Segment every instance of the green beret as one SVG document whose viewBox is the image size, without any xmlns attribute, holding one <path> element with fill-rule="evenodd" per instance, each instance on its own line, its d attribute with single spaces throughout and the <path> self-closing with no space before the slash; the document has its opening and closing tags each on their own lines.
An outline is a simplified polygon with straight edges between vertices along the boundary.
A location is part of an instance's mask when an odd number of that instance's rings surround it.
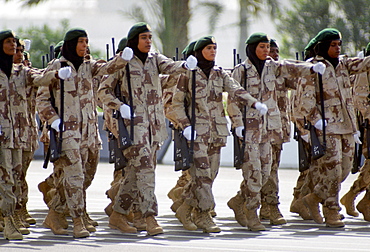
<svg viewBox="0 0 370 252">
<path fill-rule="evenodd" d="M 55 45 L 54 50 L 55 52 L 59 52 L 60 51 L 62 46 L 63 46 L 64 42 L 63 39 L 62 41 L 60 41 Z"/>
<path fill-rule="evenodd" d="M 309 51 L 314 48 L 314 47 L 317 43 L 317 42 L 314 37 L 313 39 L 311 39 L 304 49 L 304 51 Z"/>
<path fill-rule="evenodd" d="M 369 42 L 366 48 L 366 51 L 365 56 L 369 56 L 370 54 L 370 44 Z"/>
<path fill-rule="evenodd" d="M 5 31 L 1 31 L 0 34 L 0 40 L 3 40 L 9 37 L 11 37 L 15 38 L 15 33 L 11 30 L 3 30 Z"/>
<path fill-rule="evenodd" d="M 306 46 L 304 50 L 310 50 L 314 47 L 315 47 L 317 43 L 325 41 L 338 40 L 342 39 L 341 38 L 341 33 L 337 30 L 333 28 L 326 28 L 322 30 L 312 39 L 311 39 L 307 46 Z"/>
<path fill-rule="evenodd" d="M 139 22 L 132 26 L 128 33 L 127 39 L 130 40 L 132 39 L 141 33 L 148 32 L 152 31 L 151 30 L 150 26 L 147 23 L 143 22 Z"/>
<path fill-rule="evenodd" d="M 275 47 L 279 48 L 279 46 L 275 39 L 270 39 L 270 47 Z"/>
<path fill-rule="evenodd" d="M 261 43 L 259 42 L 268 43 L 270 42 L 269 36 L 268 38 L 267 34 L 260 32 L 256 32 L 258 33 L 253 33 L 246 41 L 245 43 L 248 44 Z"/>
<path fill-rule="evenodd" d="M 184 48 L 184 50 L 182 52 L 182 54 L 187 55 L 191 55 L 194 51 L 194 47 L 197 41 L 196 40 L 191 42 Z"/>
<path fill-rule="evenodd" d="M 116 53 L 123 51 L 124 49 L 127 45 L 127 38 L 125 37 L 121 39 L 118 45 L 118 47 Z"/>
<path fill-rule="evenodd" d="M 64 39 L 64 42 L 72 40 L 76 38 L 83 37 L 88 37 L 87 33 L 84 29 L 80 28 L 73 28 L 66 32 Z"/>
<path fill-rule="evenodd" d="M 207 36 L 203 37 L 196 41 L 195 46 L 194 44 L 194 49 L 192 50 L 196 51 L 200 49 L 202 49 L 206 46 L 210 44 L 216 44 L 216 41 L 214 37 L 212 36 Z"/>
</svg>

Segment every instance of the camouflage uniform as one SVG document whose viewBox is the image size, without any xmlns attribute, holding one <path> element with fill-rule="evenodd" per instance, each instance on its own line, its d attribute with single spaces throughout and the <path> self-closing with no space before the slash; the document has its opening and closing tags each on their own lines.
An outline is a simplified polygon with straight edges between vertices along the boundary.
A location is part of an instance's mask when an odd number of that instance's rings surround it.
<svg viewBox="0 0 370 252">
<path fill-rule="evenodd" d="M 125 176 L 120 185 L 119 191 L 115 199 L 113 210 L 122 214 L 128 214 L 134 201 L 138 198 L 140 210 L 144 217 L 152 216 L 158 214 L 157 201 L 154 193 L 155 185 L 155 156 L 160 144 L 166 139 L 167 134 L 164 117 L 162 99 L 162 88 L 167 88 L 160 84 L 159 73 L 170 74 L 178 74 L 185 71 L 182 62 L 174 62 L 161 54 L 149 52 L 145 64 L 136 56 L 129 61 L 132 91 L 134 92 L 133 99 L 135 117 L 133 121 L 134 125 L 134 144 L 122 152 L 128 161 L 125 170 Z M 110 108 L 118 110 L 123 103 L 115 96 L 114 91 L 117 82 L 122 81 L 121 88 L 122 95 L 129 101 L 129 97 L 126 74 L 126 70 L 121 70 L 115 74 L 106 77 L 102 81 L 98 94 L 101 101 Z M 130 133 L 130 120 L 124 120 L 129 131 Z"/>
<path fill-rule="evenodd" d="M 2 178 L 0 182 L 0 206 L 3 216 L 8 216 L 13 214 L 17 203 L 21 196 L 21 182 L 20 177 L 22 173 L 22 150 L 27 148 L 30 141 L 30 134 L 29 129 L 31 124 L 27 107 L 27 87 L 34 86 L 47 85 L 50 80 L 54 77 L 55 72 L 43 76 L 40 71 L 24 67 L 13 69 L 10 79 L 0 70 L 0 107 L 1 111 L 0 116 L 1 133 L 0 138 L 1 145 L 0 150 L 0 175 Z"/>
<path fill-rule="evenodd" d="M 58 160 L 54 162 L 54 170 L 53 175 L 56 194 L 49 203 L 49 207 L 59 213 L 63 213 L 68 207 L 71 217 L 76 218 L 82 215 L 85 208 L 84 195 L 84 190 L 91 182 L 96 164 L 98 151 L 101 145 L 98 129 L 97 120 L 96 102 L 94 100 L 94 91 L 92 78 L 98 75 L 111 74 L 123 67 L 127 63 L 122 58 L 118 57 L 108 63 L 102 60 L 96 61 L 86 56 L 77 73 L 72 63 L 61 57 L 50 64 L 45 71 L 58 70 L 61 66 L 61 62 L 66 62 L 72 69 L 72 76 L 64 81 L 64 116 L 63 147 L 61 156 Z M 40 88 L 38 92 L 37 101 L 37 106 L 41 120 L 46 121 L 50 124 L 59 117 L 50 103 L 50 92 L 53 92 L 56 106 L 60 112 L 60 81 L 56 78 L 51 81 L 50 87 Z M 96 160 L 91 165 L 89 160 Z M 92 173 L 85 172 L 89 169 Z"/>
<path fill-rule="evenodd" d="M 204 72 L 198 67 L 196 71 L 196 115 L 195 130 L 197 134 L 194 144 L 194 161 L 189 170 L 191 177 L 190 186 L 186 187 L 183 195 L 187 204 L 202 211 L 208 211 L 214 208 L 215 204 L 212 192 L 212 184 L 218 172 L 220 161 L 220 148 L 226 145 L 226 140 L 229 133 L 222 100 L 222 92 L 229 92 L 229 96 L 250 107 L 254 104 L 257 100 L 252 97 L 233 79 L 220 67 L 214 67 L 211 71 L 208 79 Z M 172 101 L 173 114 L 182 129 L 190 125 L 191 105 L 192 76 L 190 72 L 180 76 Z"/>
<path fill-rule="evenodd" d="M 349 58 L 343 55 L 339 59 L 339 63 L 335 69 L 330 63 L 320 56 L 308 60 L 313 63 L 320 62 L 326 63 L 327 68 L 322 78 L 325 100 L 325 118 L 327 122 L 326 131 L 327 144 L 325 154 L 323 157 L 317 160 L 313 160 L 310 169 L 311 178 L 314 185 L 314 195 L 323 201 L 323 205 L 330 210 L 340 210 L 338 198 L 341 183 L 347 177 L 352 166 L 354 150 L 354 140 L 353 135 L 357 129 L 351 89 L 350 75 L 359 73 L 370 70 L 370 56 L 364 59 L 354 58 Z M 320 95 L 316 77 L 303 84 L 300 105 L 300 111 L 307 119 L 313 125 L 321 119 Z M 322 143 L 322 131 L 316 131 L 321 141 Z"/>
<path fill-rule="evenodd" d="M 246 145 L 244 156 L 244 161 L 242 168 L 244 181 L 242 182 L 241 189 L 238 193 L 242 198 L 246 200 L 246 206 L 248 210 L 256 209 L 260 206 L 261 200 L 260 192 L 262 187 L 267 181 L 270 175 L 272 160 L 272 144 L 281 143 L 282 135 L 282 127 L 281 114 L 279 110 L 277 102 L 276 86 L 277 78 L 293 78 L 301 75 L 305 76 L 311 73 L 309 65 L 304 63 L 299 64 L 287 61 L 277 62 L 267 59 L 260 78 L 255 67 L 248 58 L 246 61 L 235 68 L 232 75 L 238 82 L 243 83 L 246 75 L 244 70 L 246 67 L 247 73 L 246 89 L 254 97 L 267 105 L 268 111 L 266 116 L 261 116 L 258 111 L 252 108 L 247 108 L 246 117 L 245 137 Z M 228 112 L 234 128 L 244 125 L 241 112 L 240 107 L 233 99 L 228 99 Z"/>
</svg>

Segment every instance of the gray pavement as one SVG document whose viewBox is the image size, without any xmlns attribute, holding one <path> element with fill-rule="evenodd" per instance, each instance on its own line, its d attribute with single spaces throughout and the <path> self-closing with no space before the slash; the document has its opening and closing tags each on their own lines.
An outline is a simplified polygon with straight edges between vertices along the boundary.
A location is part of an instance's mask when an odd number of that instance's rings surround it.
<svg viewBox="0 0 370 252">
<path fill-rule="evenodd" d="M 370 224 L 362 219 L 362 215 L 356 218 L 346 215 L 344 210 L 346 228 L 328 228 L 310 221 L 304 221 L 295 214 L 289 212 L 289 206 L 292 199 L 292 193 L 298 174 L 298 170 L 280 169 L 280 208 L 288 223 L 282 226 L 271 226 L 268 221 L 263 221 L 268 231 L 258 232 L 252 232 L 238 225 L 233 217 L 233 212 L 227 207 L 226 203 L 230 197 L 234 196 L 241 182 L 241 172 L 231 168 L 222 167 L 214 184 L 214 191 L 217 216 L 215 220 L 222 230 L 220 234 L 205 234 L 198 230 L 193 232 L 184 230 L 170 209 L 171 202 L 165 194 L 175 185 L 179 173 L 175 173 L 172 166 L 164 165 L 158 165 L 156 190 L 159 206 L 159 215 L 157 219 L 164 229 L 166 233 L 154 237 L 148 236 L 143 232 L 136 234 L 123 234 L 108 227 L 108 219 L 103 210 L 109 202 L 105 195 L 112 178 L 113 165 L 106 163 L 100 163 L 95 179 L 88 190 L 87 201 L 87 208 L 91 217 L 99 222 L 96 233 L 85 239 L 73 239 L 72 234 L 72 228 L 69 227 L 70 236 L 56 236 L 48 229 L 42 227 L 42 222 L 46 215 L 47 208 L 42 199 L 42 195 L 37 188 L 37 184 L 48 176 L 52 168 L 50 164 L 48 170 L 42 169 L 42 161 L 32 161 L 27 178 L 30 187 L 28 210 L 38 223 L 30 228 L 31 234 L 24 237 L 24 241 L 6 241 L 0 237 L 0 251 L 128 251 L 132 252 L 141 251 L 216 251 L 341 251 L 370 251 Z M 343 185 L 341 196 L 346 192 L 357 175 L 350 175 Z"/>
</svg>

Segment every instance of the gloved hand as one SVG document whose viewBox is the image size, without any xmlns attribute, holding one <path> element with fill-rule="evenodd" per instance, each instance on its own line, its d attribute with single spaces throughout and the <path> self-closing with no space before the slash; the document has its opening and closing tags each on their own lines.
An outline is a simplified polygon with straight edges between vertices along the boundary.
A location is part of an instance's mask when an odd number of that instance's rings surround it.
<svg viewBox="0 0 370 252">
<path fill-rule="evenodd" d="M 194 70 L 196 68 L 197 64 L 198 63 L 197 58 L 192 55 L 190 55 L 186 60 L 186 65 L 185 63 L 186 68 L 191 69 L 189 70 Z"/>
<path fill-rule="evenodd" d="M 52 128 L 58 132 L 60 131 L 60 125 L 61 121 L 58 117 L 58 119 L 54 120 L 51 125 Z"/>
<path fill-rule="evenodd" d="M 317 73 L 321 73 L 319 74 L 323 75 L 326 69 L 326 65 L 324 63 L 320 62 L 319 62 L 313 65 L 313 71 Z"/>
<path fill-rule="evenodd" d="M 121 58 L 127 61 L 129 61 L 133 58 L 133 54 L 134 54 L 132 49 L 128 47 L 125 47 L 121 55 Z"/>
<path fill-rule="evenodd" d="M 323 130 L 323 124 L 321 119 L 315 123 L 314 127 L 319 130 Z M 325 119 L 325 126 L 327 126 L 327 122 Z"/>
<path fill-rule="evenodd" d="M 125 104 L 124 104 L 120 106 L 120 113 L 123 118 L 127 119 L 131 119 L 131 110 L 130 106 L 129 106 Z M 135 117 L 135 114 L 134 115 Z"/>
<path fill-rule="evenodd" d="M 358 58 L 363 59 L 364 59 L 364 51 L 360 51 L 357 55 Z"/>
<path fill-rule="evenodd" d="M 309 135 L 307 134 L 305 135 L 301 135 L 301 137 L 304 141 L 308 143 L 309 141 Z"/>
<path fill-rule="evenodd" d="M 191 140 L 191 136 L 192 126 L 190 126 L 186 127 L 183 131 L 183 135 L 186 139 L 190 141 Z M 196 134 L 197 136 L 195 129 L 194 130 L 194 141 L 196 138 Z"/>
<path fill-rule="evenodd" d="M 72 73 L 71 71 L 71 67 L 69 66 L 65 66 L 67 67 L 60 68 L 58 71 L 58 77 L 63 80 L 67 79 L 67 78 L 71 77 Z"/>
<path fill-rule="evenodd" d="M 31 40 L 27 39 L 22 40 L 24 41 L 25 45 L 25 51 L 29 51 L 30 49 L 31 44 Z"/>
<path fill-rule="evenodd" d="M 242 138 L 244 134 L 244 126 L 240 126 L 235 128 L 235 132 L 238 137 Z"/>
<path fill-rule="evenodd" d="M 266 105 L 260 102 L 256 102 L 255 104 L 255 108 L 259 111 L 261 115 L 265 115 L 267 113 L 268 109 Z"/>
<path fill-rule="evenodd" d="M 355 143 L 359 144 L 363 144 L 362 143 L 360 139 L 361 135 L 360 131 L 356 131 L 356 132 L 357 133 L 353 134 Z"/>
</svg>

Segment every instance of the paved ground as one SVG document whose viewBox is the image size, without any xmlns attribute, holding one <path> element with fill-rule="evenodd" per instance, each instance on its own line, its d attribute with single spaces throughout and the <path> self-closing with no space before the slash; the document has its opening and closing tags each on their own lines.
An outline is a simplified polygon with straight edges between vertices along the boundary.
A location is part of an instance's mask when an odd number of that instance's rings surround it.
<svg viewBox="0 0 370 252">
<path fill-rule="evenodd" d="M 355 218 L 345 215 L 346 228 L 328 228 L 310 221 L 303 221 L 295 214 L 289 213 L 289 205 L 292 199 L 292 191 L 298 174 L 297 170 L 281 169 L 280 173 L 281 193 L 281 211 L 289 223 L 283 226 L 272 226 L 266 221 L 267 231 L 259 232 L 251 232 L 238 225 L 233 217 L 233 212 L 225 205 L 229 198 L 235 195 L 241 180 L 241 172 L 231 168 L 221 168 L 214 185 L 214 192 L 217 204 L 216 211 L 218 215 L 215 220 L 222 230 L 220 234 L 204 234 L 200 231 L 185 231 L 169 209 L 171 202 L 166 195 L 175 183 L 179 174 L 174 172 L 171 166 L 159 165 L 157 171 L 157 183 L 156 192 L 159 204 L 159 213 L 158 220 L 164 229 L 166 234 L 153 237 L 147 236 L 145 232 L 129 235 L 121 233 L 108 227 L 108 219 L 103 210 L 109 202 L 104 193 L 109 186 L 112 176 L 112 165 L 105 163 L 99 165 L 96 177 L 88 191 L 88 198 L 87 207 L 91 217 L 99 222 L 96 233 L 85 239 L 75 239 L 71 236 L 56 236 L 49 230 L 42 227 L 42 222 L 48 210 L 42 200 L 42 195 L 37 189 L 37 184 L 49 174 L 51 167 L 47 170 L 42 169 L 42 161 L 33 161 L 27 178 L 29 182 L 30 191 L 28 208 L 33 217 L 37 219 L 37 224 L 30 228 L 31 234 L 26 236 L 23 241 L 14 241 L 10 242 L 0 238 L 0 251 L 128 251 L 132 252 L 141 251 L 215 251 L 346 251 L 370 251 L 370 224 L 359 218 Z M 343 185 L 342 196 L 346 191 L 356 176 L 350 175 L 348 179 Z M 72 227 L 68 229 L 72 234 Z"/>
</svg>

